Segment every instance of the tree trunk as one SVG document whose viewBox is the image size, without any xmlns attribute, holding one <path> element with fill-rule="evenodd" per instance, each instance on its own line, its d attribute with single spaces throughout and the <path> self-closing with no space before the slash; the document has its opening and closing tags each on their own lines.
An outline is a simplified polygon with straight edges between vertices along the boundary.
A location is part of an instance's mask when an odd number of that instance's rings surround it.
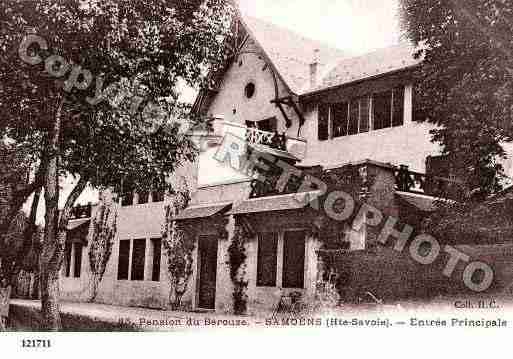
<svg viewBox="0 0 513 359">
<path fill-rule="evenodd" d="M 91 278 L 90 296 L 89 297 L 88 302 L 93 304 L 97 297 L 99 284 L 101 280 L 99 275 L 97 274 L 93 274 Z"/>
<path fill-rule="evenodd" d="M 24 186 L 24 188 L 20 190 L 16 190 L 13 194 L 13 198 L 9 209 L 7 214 L 2 218 L 0 218 L 0 239 L 2 239 L 7 233 L 10 228 L 12 222 L 18 213 L 22 208 L 24 204 L 30 196 L 34 192 L 41 188 L 43 181 L 46 163 L 42 161 L 41 165 L 40 165 L 33 182 Z"/>
<path fill-rule="evenodd" d="M 40 269 L 38 269 L 34 274 L 34 283 L 32 289 L 31 295 L 31 299 L 36 300 L 41 299 L 40 292 Z"/>
<path fill-rule="evenodd" d="M 42 317 L 43 321 L 42 323 L 43 329 L 54 331 L 57 331 L 61 329 L 60 307 L 58 299 L 59 297 L 59 277 L 58 273 L 48 267 L 43 267 L 41 273 L 41 287 Z"/>
<path fill-rule="evenodd" d="M 41 259 L 40 270 L 42 311 L 43 323 L 43 329 L 58 331 L 61 327 L 58 299 L 59 293 L 59 277 L 58 272 L 60 267 L 58 262 L 62 255 L 64 243 L 60 243 L 58 236 L 58 219 L 59 215 L 58 210 L 59 191 L 58 184 L 58 157 L 53 155 L 49 162 L 45 182 L 45 199 L 46 205 L 44 238 Z"/>
<path fill-rule="evenodd" d="M 58 331 L 61 327 L 61 323 L 58 300 L 59 292 L 59 276 L 58 272 L 60 268 L 59 261 L 62 257 L 64 242 L 60 243 L 58 236 L 58 229 L 59 213 L 58 209 L 59 195 L 59 162 L 60 148 L 59 143 L 61 128 L 63 100 L 58 105 L 52 130 L 51 131 L 47 166 L 44 177 L 45 216 L 45 225 L 43 245 L 40 262 L 40 270 L 42 313 L 42 325 L 44 329 Z"/>
</svg>

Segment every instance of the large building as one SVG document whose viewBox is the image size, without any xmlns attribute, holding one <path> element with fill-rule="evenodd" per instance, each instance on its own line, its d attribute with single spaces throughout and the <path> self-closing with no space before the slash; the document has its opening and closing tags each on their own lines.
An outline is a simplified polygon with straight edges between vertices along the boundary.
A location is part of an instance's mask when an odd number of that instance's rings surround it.
<svg viewBox="0 0 513 359">
<path fill-rule="evenodd" d="M 182 302 L 187 309 L 229 312 L 233 310 L 233 287 L 228 260 L 228 249 L 239 226 L 251 234 L 245 245 L 247 258 L 244 265 L 248 311 L 272 310 L 283 295 L 296 291 L 306 298 L 314 296 L 319 275 L 318 238 L 313 232 L 318 217 L 314 209 L 298 198 L 297 191 L 314 196 L 320 189 L 319 184 L 280 191 L 275 189 L 277 177 L 263 183 L 234 162 L 234 156 L 222 156 L 227 144 L 239 143 L 260 153 L 266 153 L 301 172 L 298 176 L 322 177 L 329 173 L 342 179 L 349 164 L 361 175 L 362 195 L 355 200 L 364 200 L 386 213 L 416 225 L 433 207 L 434 198 L 441 196 L 448 176 L 438 146 L 430 141 L 431 125 L 416 121 L 413 75 L 420 61 L 413 58 L 414 49 L 406 43 L 356 57 L 260 20 L 245 17 L 240 20 L 235 50 L 224 70 L 212 75 L 217 86 L 201 91 L 194 106 L 196 113 L 209 119 L 209 132 L 203 135 L 203 150 L 198 161 L 184 166 L 175 174 L 174 183 L 186 183 L 192 194 L 190 205 L 173 219 L 189 228 L 194 243 L 192 275 Z M 96 300 L 100 302 L 133 306 L 166 307 L 169 302 L 170 287 L 165 252 L 162 248 L 162 232 L 165 221 L 165 200 L 158 194 L 134 194 L 130 192 L 119 203 L 116 236 L 111 257 Z M 87 215 L 72 221 L 61 287 L 65 299 L 87 300 L 90 280 L 87 233 L 81 233 L 82 226 L 93 228 Z M 365 224 L 354 230 L 350 228 L 334 235 L 347 244 L 347 250 L 363 250 L 372 246 L 375 237 Z"/>
</svg>

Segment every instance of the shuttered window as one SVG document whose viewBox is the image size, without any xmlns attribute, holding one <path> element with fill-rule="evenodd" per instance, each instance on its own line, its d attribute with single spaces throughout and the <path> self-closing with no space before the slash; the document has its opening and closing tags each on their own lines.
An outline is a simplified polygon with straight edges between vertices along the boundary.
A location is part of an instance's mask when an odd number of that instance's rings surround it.
<svg viewBox="0 0 513 359">
<path fill-rule="evenodd" d="M 277 259 L 278 237 L 278 233 L 266 233 L 259 236 L 258 245 L 257 270 L 257 286 L 262 287 L 272 287 L 276 286 L 277 266 Z"/>
<path fill-rule="evenodd" d="M 132 258 L 131 279 L 135 281 L 140 281 L 144 280 L 145 255 L 146 249 L 146 239 L 135 239 L 133 242 Z"/>
<path fill-rule="evenodd" d="M 121 240 L 119 244 L 119 248 L 118 269 L 118 280 L 128 280 L 129 268 L 130 243 L 130 241 L 128 240 Z"/>
<path fill-rule="evenodd" d="M 74 272 L 73 274 L 74 278 L 80 278 L 81 274 L 82 259 L 83 247 L 81 243 L 74 243 Z"/>
<path fill-rule="evenodd" d="M 160 281 L 160 275 L 161 257 L 161 253 L 162 243 L 161 239 L 152 239 L 153 253 L 152 279 L 152 281 L 156 281 L 156 282 Z"/>
<path fill-rule="evenodd" d="M 294 231 L 292 232 L 285 232 L 284 237 L 283 269 L 282 282 L 282 288 L 304 288 L 305 260 L 305 231 Z"/>
</svg>

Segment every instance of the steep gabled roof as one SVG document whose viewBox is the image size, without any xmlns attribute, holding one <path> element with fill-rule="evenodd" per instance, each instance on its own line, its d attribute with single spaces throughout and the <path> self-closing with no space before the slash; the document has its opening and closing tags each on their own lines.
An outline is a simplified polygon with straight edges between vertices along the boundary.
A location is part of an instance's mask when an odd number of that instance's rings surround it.
<svg viewBox="0 0 513 359">
<path fill-rule="evenodd" d="M 309 87 L 310 81 L 310 65 L 316 57 L 320 66 L 319 71 L 321 72 L 332 66 L 344 58 L 348 57 L 349 53 L 315 40 L 309 39 L 292 31 L 265 21 L 244 15 L 243 14 L 242 21 L 246 26 L 249 33 L 266 54 L 286 84 L 294 94 L 298 94 L 302 93 L 306 87 Z"/>
<path fill-rule="evenodd" d="M 384 74 L 401 70 L 420 64 L 421 59 L 414 59 L 413 55 L 415 51 L 414 47 L 406 42 L 398 45 L 393 46 L 382 49 L 356 57 L 341 60 L 327 75 L 322 78 L 317 87 L 305 92 L 314 92 L 338 86 Z"/>
<path fill-rule="evenodd" d="M 284 82 L 286 87 L 295 95 L 307 95 L 382 75 L 408 69 L 418 65 L 423 60 L 412 58 L 416 48 L 407 43 L 400 44 L 355 57 L 348 52 L 305 37 L 290 30 L 268 22 L 246 15 L 240 15 L 239 19 L 244 26 L 248 34 L 261 49 L 280 79 Z M 315 58 L 318 62 L 317 77 L 317 86 L 311 88 L 310 67 Z M 215 96 L 212 94 L 200 93 L 194 107 L 197 112 L 200 107 L 208 106 L 208 101 L 203 104 L 203 97 Z"/>
</svg>

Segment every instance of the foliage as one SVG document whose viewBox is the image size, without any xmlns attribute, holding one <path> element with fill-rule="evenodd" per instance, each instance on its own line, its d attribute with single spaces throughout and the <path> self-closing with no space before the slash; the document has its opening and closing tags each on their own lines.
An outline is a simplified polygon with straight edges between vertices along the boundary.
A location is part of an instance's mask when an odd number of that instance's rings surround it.
<svg viewBox="0 0 513 359">
<path fill-rule="evenodd" d="M 182 304 L 182 298 L 186 291 L 191 277 L 193 273 L 193 252 L 195 248 L 195 240 L 194 229 L 190 227 L 173 220 L 173 217 L 177 215 L 184 209 L 185 209 L 190 201 L 190 194 L 184 180 L 184 186 L 179 190 L 175 191 L 170 202 L 166 207 L 166 221 L 165 228 L 163 232 L 163 244 L 167 257 L 167 266 L 171 287 L 170 300 L 173 310 L 179 310 Z"/>
<path fill-rule="evenodd" d="M 510 239 L 513 234 L 513 223 L 511 217 L 511 208 L 508 209 L 506 204 L 487 201 L 483 203 L 465 203 L 438 201 L 438 210 L 432 215 L 426 218 L 422 224 L 425 231 L 428 231 L 445 243 L 456 244 L 486 244 L 502 242 Z"/>
<path fill-rule="evenodd" d="M 103 278 L 108 262 L 112 253 L 112 249 L 117 230 L 117 213 L 112 209 L 113 205 L 107 205 L 102 202 L 95 217 L 93 220 L 93 229 L 89 251 L 89 262 L 92 274 L 91 283 L 92 288 L 90 301 L 93 302 L 97 295 L 98 286 Z"/>
<path fill-rule="evenodd" d="M 65 232 L 70 210 L 88 183 L 97 188 L 115 186 L 123 179 L 129 180 L 138 188 L 165 190 L 166 180 L 179 163 L 194 159 L 197 151 L 191 141 L 180 133 L 175 121 L 168 126 L 171 117 L 183 120 L 189 106 L 178 100 L 182 84 L 197 86 L 207 81 L 207 73 L 223 61 L 224 43 L 229 34 L 231 12 L 224 0 L 156 0 L 140 2 L 122 2 L 111 0 L 70 1 L 42 0 L 29 1 L 8 0 L 0 2 L 0 111 L 0 132 L 18 144 L 26 146 L 29 156 L 39 164 L 43 179 L 37 185 L 45 187 L 46 225 L 42 254 L 43 312 L 50 311 L 49 326 L 57 327 L 61 324 L 52 301 L 57 302 L 56 283 L 63 256 Z M 60 217 L 57 206 L 60 200 L 59 177 L 69 173 L 80 180 L 66 200 Z M 48 46 L 34 44 L 27 49 L 27 57 L 41 56 L 34 66 L 19 56 L 22 41 L 28 33 L 43 38 Z M 56 56 L 60 56 L 60 61 L 51 63 Z"/>
<path fill-rule="evenodd" d="M 407 36 L 421 48 L 416 55 L 424 58 L 417 78 L 418 84 L 415 96 L 417 119 L 435 124 L 440 127 L 433 131 L 433 140 L 440 142 L 451 163 L 453 175 L 464 181 L 469 192 L 481 191 L 482 197 L 500 190 L 504 172 L 499 160 L 506 156 L 501 143 L 512 140 L 513 128 L 511 120 L 513 113 L 513 41 L 510 35 L 513 31 L 513 3 L 500 0 L 443 0 L 402 0 L 400 5 L 403 27 Z"/>
<path fill-rule="evenodd" d="M 8 232 L 3 239 L 0 248 L 1 257 L 0 266 L 0 283 L 2 283 L 1 287 L 7 284 L 11 284 L 12 276 L 16 274 L 16 269 L 22 265 L 18 261 L 20 254 L 24 248 L 24 236 L 26 228 L 28 225 L 28 219 L 24 213 L 20 211 L 17 215 L 12 223 Z"/>
<path fill-rule="evenodd" d="M 363 167 L 351 165 L 348 165 L 341 168 L 328 172 L 324 172 L 320 179 L 327 185 L 327 194 L 339 191 L 341 191 L 349 195 L 355 201 L 355 210 L 352 211 L 352 215 L 344 221 L 339 221 L 332 218 L 323 210 L 317 220 L 320 228 L 313 233 L 322 243 L 321 250 L 333 250 L 344 249 L 347 245 L 346 238 L 340 234 L 344 233 L 348 226 L 352 225 L 358 210 L 357 206 L 361 203 L 366 200 L 373 180 L 367 172 L 367 167 Z M 333 210 L 337 213 L 343 212 L 347 203 L 342 200 L 333 204 Z"/>
<path fill-rule="evenodd" d="M 239 315 L 247 313 L 247 300 L 248 298 L 246 292 L 248 286 L 248 282 L 245 278 L 246 274 L 246 261 L 247 257 L 245 245 L 250 238 L 248 231 L 243 228 L 242 224 L 237 223 L 235 229 L 228 251 L 228 259 L 227 264 L 229 265 L 230 273 L 230 277 L 234 287 L 233 297 L 234 313 Z"/>
<path fill-rule="evenodd" d="M 185 138 L 178 136 L 177 130 L 155 131 L 155 114 L 149 104 L 157 105 L 174 117 L 186 116 L 187 106 L 179 101 L 180 83 L 196 86 L 206 81 L 205 70 L 218 66 L 222 59 L 223 40 L 228 34 L 229 13 L 221 0 L 151 1 L 138 4 L 108 0 L 90 1 L 87 6 L 81 1 L 58 2 L 42 0 L 29 2 L 10 0 L 1 3 L 1 21 L 9 26 L 2 27 L 0 72 L 3 84 L 0 90 L 0 108 L 6 116 L 1 125 L 11 139 L 27 144 L 34 158 L 40 158 L 54 120 L 57 104 L 64 99 L 66 120 L 62 123 L 60 149 L 62 170 L 77 176 L 86 177 L 95 186 L 119 185 L 120 178 L 128 177 L 139 186 L 164 185 L 160 179 L 171 173 L 178 162 L 192 159 L 195 152 L 191 143 Z M 37 51 L 44 60 L 55 54 L 91 73 L 94 77 L 86 90 L 74 87 L 68 92 L 64 88 L 71 73 L 55 80 L 45 71 L 44 64 L 32 65 L 22 62 L 17 53 L 23 37 L 28 29 L 48 42 L 49 49 Z M 100 102 L 92 105 L 89 99 L 95 98 L 95 93 L 102 80 L 105 92 Z M 142 98 L 138 111 L 132 112 L 131 106 L 136 98 Z M 125 93 L 126 99 L 115 99 Z"/>
</svg>

